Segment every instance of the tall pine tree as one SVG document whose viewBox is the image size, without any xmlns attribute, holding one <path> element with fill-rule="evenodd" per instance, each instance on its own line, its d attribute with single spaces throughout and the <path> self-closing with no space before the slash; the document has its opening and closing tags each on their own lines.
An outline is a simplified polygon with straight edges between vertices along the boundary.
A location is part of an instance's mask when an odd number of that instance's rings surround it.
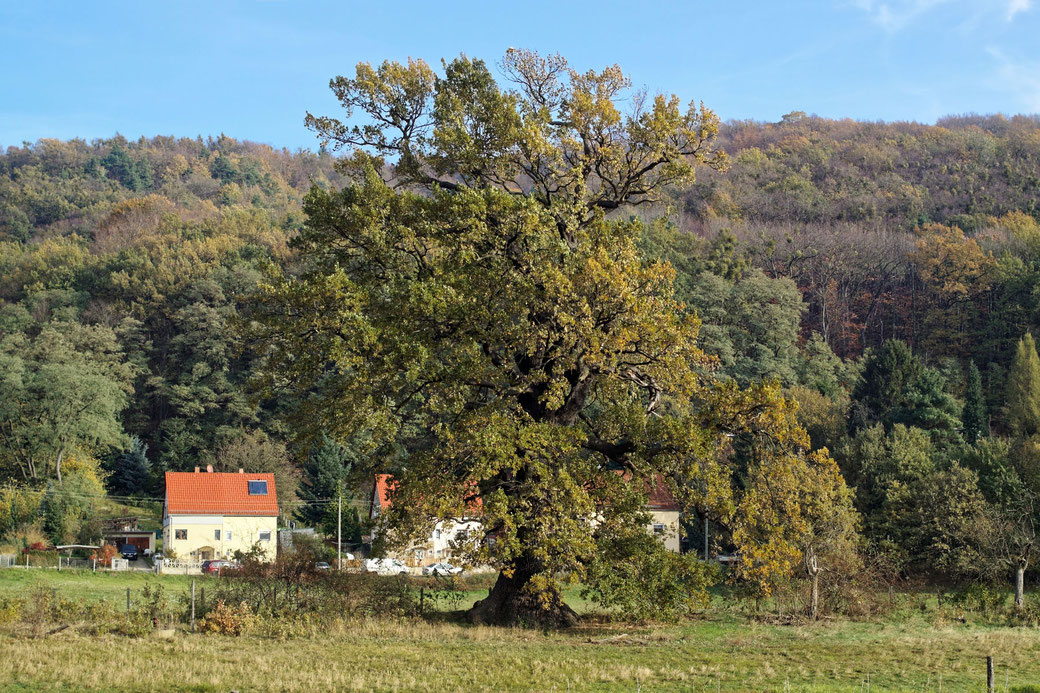
<svg viewBox="0 0 1040 693">
<path fill-rule="evenodd" d="M 895 422 L 895 413 L 907 408 L 909 389 L 916 384 L 924 369 L 923 365 L 913 354 L 908 346 L 900 340 L 888 340 L 878 350 L 868 353 L 861 379 L 851 394 L 853 404 L 850 409 L 849 428 L 852 433 L 881 422 L 888 431 Z"/>
<path fill-rule="evenodd" d="M 301 521 L 313 526 L 319 526 L 323 524 L 331 504 L 324 502 L 336 497 L 351 465 L 350 452 L 322 431 L 312 447 L 304 467 L 304 479 L 297 493 L 303 502 L 296 514 Z"/>
<path fill-rule="evenodd" d="M 1007 416 L 1009 426 L 1016 435 L 1026 437 L 1036 434 L 1040 429 L 1040 360 L 1038 356 L 1034 339 L 1028 331 L 1018 344 L 1008 379 L 1007 392 Z"/>
<path fill-rule="evenodd" d="M 152 466 L 147 457 L 148 446 L 138 436 L 132 436 L 130 447 L 119 453 L 108 465 L 110 473 L 107 483 L 112 494 L 123 496 L 131 496 L 137 494 L 144 494 L 148 492 L 151 479 Z"/>
<path fill-rule="evenodd" d="M 983 437 L 988 436 L 988 417 L 980 374 L 974 362 L 970 361 L 967 374 L 965 392 L 965 401 L 962 413 L 963 434 L 966 441 L 973 444 Z"/>
</svg>

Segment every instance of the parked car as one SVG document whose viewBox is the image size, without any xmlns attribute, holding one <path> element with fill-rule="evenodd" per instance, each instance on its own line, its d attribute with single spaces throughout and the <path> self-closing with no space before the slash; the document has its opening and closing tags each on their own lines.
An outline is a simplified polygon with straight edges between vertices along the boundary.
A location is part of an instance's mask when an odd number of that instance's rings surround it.
<svg viewBox="0 0 1040 693">
<path fill-rule="evenodd" d="M 315 564 L 315 569 L 319 571 L 328 571 L 332 569 L 328 562 L 320 561 Z"/>
<path fill-rule="evenodd" d="M 137 547 L 131 544 L 126 544 L 120 547 L 120 553 L 124 559 L 135 561 L 138 559 L 138 551 Z"/>
<path fill-rule="evenodd" d="M 403 562 L 398 559 L 382 558 L 375 558 L 373 559 L 366 559 L 363 564 L 363 570 L 366 572 L 373 572 L 380 575 L 404 575 L 409 573 L 408 567 Z"/>
<path fill-rule="evenodd" d="M 216 560 L 209 560 L 202 563 L 201 569 L 204 574 L 214 574 L 219 575 L 229 569 L 234 569 L 238 567 L 237 563 L 227 560 L 220 559 Z"/>
<path fill-rule="evenodd" d="M 446 562 L 440 562 L 429 566 L 425 566 L 422 571 L 423 575 L 434 576 L 439 576 L 456 575 L 462 573 L 462 568 L 458 567 Z"/>
</svg>

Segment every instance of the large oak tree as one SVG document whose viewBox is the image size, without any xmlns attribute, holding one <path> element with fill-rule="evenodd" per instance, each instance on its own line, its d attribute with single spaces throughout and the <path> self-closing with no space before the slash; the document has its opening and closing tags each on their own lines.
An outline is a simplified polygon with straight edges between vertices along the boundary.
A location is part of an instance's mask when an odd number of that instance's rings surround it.
<svg viewBox="0 0 1040 693">
<path fill-rule="evenodd" d="M 503 90 L 483 62 L 462 57 L 445 64 L 440 77 L 424 62 L 359 64 L 354 78 L 337 77 L 330 83 L 348 118 L 306 116 L 324 145 L 351 152 L 344 164 L 356 181 L 339 192 L 315 187 L 305 201 L 308 223 L 295 243 L 306 265 L 298 276 L 278 276 L 259 294 L 251 336 L 272 364 L 267 387 L 306 393 L 302 420 L 344 438 L 361 430 L 372 443 L 372 471 L 393 471 L 397 478 L 388 529 L 402 541 L 428 530 L 435 519 L 471 516 L 478 501 L 485 531 L 457 547 L 470 561 L 491 563 L 501 571 L 494 587 L 470 612 L 474 621 L 568 623 L 575 617 L 560 597 L 561 581 L 605 572 L 588 569 L 609 552 L 613 562 L 638 560 L 619 552 L 645 524 L 647 491 L 661 478 L 683 505 L 723 520 L 736 516 L 753 523 L 753 512 L 738 513 L 743 500 L 760 505 L 767 488 L 750 495 L 736 479 L 773 481 L 762 469 L 782 470 L 802 464 L 807 440 L 774 382 L 744 387 L 712 378 L 712 361 L 695 346 L 699 321 L 673 299 L 671 266 L 643 261 L 636 247 L 642 228 L 622 211 L 651 203 L 666 186 L 689 183 L 698 164 L 722 169 L 726 156 L 714 147 L 719 120 L 704 106 L 682 108 L 677 98 L 636 93 L 617 66 L 596 73 L 571 70 L 563 59 L 510 49 L 500 66 L 514 86 Z M 791 569 L 788 550 L 747 552 L 750 557 L 786 556 L 779 564 L 754 566 L 756 572 Z M 786 541 L 783 532 L 744 532 L 749 541 Z M 742 455 L 728 455 L 736 435 Z"/>
</svg>

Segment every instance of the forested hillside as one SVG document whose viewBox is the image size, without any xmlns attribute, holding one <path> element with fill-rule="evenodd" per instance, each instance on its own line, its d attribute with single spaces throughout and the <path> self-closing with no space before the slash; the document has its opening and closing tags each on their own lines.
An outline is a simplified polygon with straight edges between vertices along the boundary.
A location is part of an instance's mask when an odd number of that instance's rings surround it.
<svg viewBox="0 0 1040 693">
<path fill-rule="evenodd" d="M 96 142 L 46 140 L 8 150 L 0 159 L 0 383 L 0 461 L 5 479 L 40 483 L 59 476 L 64 468 L 96 470 L 98 462 L 112 472 L 107 483 L 115 494 L 161 497 L 163 469 L 182 470 L 210 462 L 225 470 L 245 465 L 277 472 L 287 498 L 293 498 L 297 475 L 286 446 L 294 440 L 279 416 L 279 402 L 252 403 L 247 385 L 257 366 L 231 327 L 243 302 L 259 282 L 264 265 L 291 263 L 287 241 L 302 225 L 301 199 L 311 186 L 341 184 L 330 157 L 303 152 L 292 153 L 223 137 L 216 140 L 159 138 L 129 142 L 119 137 Z M 0 533 L 19 520 L 0 514 Z"/>
<path fill-rule="evenodd" d="M 726 171 L 700 170 L 692 187 L 669 190 L 669 204 L 643 211 L 643 255 L 674 265 L 678 298 L 702 318 L 699 346 L 717 359 L 717 374 L 744 384 L 775 378 L 799 404 L 814 447 L 829 446 L 856 492 L 865 534 L 890 551 L 905 570 L 973 570 L 982 549 L 971 536 L 986 508 L 1002 508 L 1003 535 L 1029 531 L 1015 490 L 1038 484 L 1029 469 L 1040 468 L 1040 363 L 1027 332 L 1040 330 L 1040 120 L 1024 117 L 948 117 L 935 126 L 826 120 L 795 113 L 777 123 L 729 122 L 718 137 L 732 164 Z M 313 433 L 292 423 L 300 402 L 278 397 L 257 400 L 250 387 L 265 366 L 239 335 L 250 297 L 271 266 L 295 272 L 292 240 L 303 226 L 302 200 L 310 187 L 340 188 L 345 182 L 330 155 L 286 151 L 223 137 L 216 140 L 188 139 L 38 141 L 0 154 L 0 480 L 38 488 L 65 477 L 88 487 L 102 483 L 116 496 L 159 496 L 161 472 L 203 465 L 275 471 L 287 515 L 301 478 L 311 499 L 325 498 L 349 465 L 350 453 L 325 440 L 312 451 Z M 32 524 L 40 510 L 11 487 L 0 494 L 0 538 Z M 82 530 L 88 510 L 57 502 L 54 487 L 45 532 L 55 538 L 72 538 Z"/>
</svg>

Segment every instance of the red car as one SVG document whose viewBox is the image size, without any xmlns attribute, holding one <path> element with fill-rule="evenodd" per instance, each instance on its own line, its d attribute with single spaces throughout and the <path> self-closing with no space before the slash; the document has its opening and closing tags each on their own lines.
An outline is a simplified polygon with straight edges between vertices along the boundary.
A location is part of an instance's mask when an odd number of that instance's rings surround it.
<svg viewBox="0 0 1040 693">
<path fill-rule="evenodd" d="M 238 568 L 237 564 L 228 560 L 210 560 L 202 562 L 201 571 L 205 574 L 221 574 L 224 570 Z"/>
</svg>

